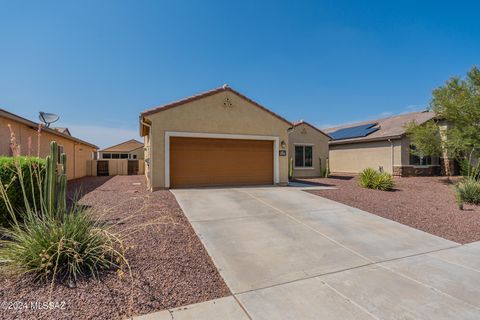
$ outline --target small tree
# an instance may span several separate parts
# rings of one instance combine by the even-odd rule
[[[433,91],[430,106],[431,110],[435,113],[436,119],[420,125],[411,122],[407,127],[407,132],[413,144],[416,148],[415,153],[423,155],[439,155],[443,153],[450,158],[454,158],[461,161],[467,161],[469,167],[472,166],[473,160],[478,161],[480,149],[480,71],[477,67],[473,67],[467,74],[466,78],[462,79],[455,77],[447,81],[445,85],[438,88]],[[448,125],[440,127],[439,121]]]
[[[438,126],[436,122],[431,120],[419,126],[416,122],[412,122],[407,125],[407,132],[411,140],[411,144],[417,148],[411,152],[419,156],[428,156],[441,155],[442,151],[442,145]]]

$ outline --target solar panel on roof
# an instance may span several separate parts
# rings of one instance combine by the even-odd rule
[[[340,129],[329,134],[332,137],[334,141],[335,140],[348,139],[353,138],[364,137],[378,130],[380,128],[378,127],[374,127],[378,124],[376,123],[371,123],[367,124],[351,127]]]

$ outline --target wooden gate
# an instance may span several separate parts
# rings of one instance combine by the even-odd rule
[[[98,160],[97,163],[97,176],[109,176],[109,163],[108,161]]]
[[[87,176],[104,176],[127,175],[140,175],[144,174],[145,166],[145,162],[142,160],[114,159],[102,160],[87,160]]]
[[[137,160],[128,160],[128,175],[138,175],[139,173],[139,161]]]

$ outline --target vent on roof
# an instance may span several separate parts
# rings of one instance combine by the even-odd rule
[[[368,136],[370,134],[380,129],[377,127],[377,123],[370,123],[368,124],[351,127],[340,129],[331,133],[330,132],[330,136],[334,139],[332,140],[338,140],[356,138]]]

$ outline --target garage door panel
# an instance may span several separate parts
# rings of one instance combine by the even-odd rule
[[[183,137],[172,137],[170,143],[170,178],[172,187],[192,186],[229,185],[268,184],[273,184],[273,141],[253,140],[221,139],[187,138]]]

